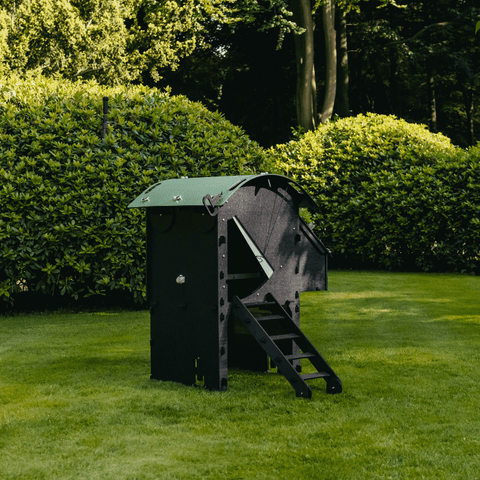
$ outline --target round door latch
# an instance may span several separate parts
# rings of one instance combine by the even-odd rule
[[[176,283],[179,284],[184,284],[185,282],[185,276],[183,275],[179,275],[176,279]]]

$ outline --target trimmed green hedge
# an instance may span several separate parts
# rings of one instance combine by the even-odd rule
[[[333,252],[333,265],[344,268],[368,267],[406,270],[478,272],[480,261],[480,148],[466,152],[453,146],[445,136],[429,133],[424,126],[408,123],[391,116],[369,114],[339,120],[320,126],[316,132],[307,133],[297,141],[273,148],[274,169],[299,181],[317,201],[321,209],[313,217],[316,232]]]
[[[57,300],[68,297],[75,299],[117,293],[120,298],[142,303],[145,299],[145,225],[143,212],[125,207],[148,186],[162,179],[184,176],[213,176],[251,173],[259,171],[265,160],[264,151],[218,113],[211,113],[200,104],[142,87],[122,87],[106,89],[93,83],[72,83],[37,78],[23,81],[16,78],[0,78],[0,299],[11,304],[26,291]],[[106,141],[102,142],[103,96],[109,96],[109,126]]]

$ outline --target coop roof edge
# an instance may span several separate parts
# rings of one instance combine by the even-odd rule
[[[308,207],[315,208],[316,204],[307,192],[296,182],[282,175],[264,173],[255,175],[184,178],[163,180],[149,187],[133,201],[129,204],[128,208],[139,208],[167,206],[204,206],[204,197],[208,194],[217,207],[221,207],[241,188],[247,185],[256,185],[274,190],[282,188],[295,197],[301,207]]]

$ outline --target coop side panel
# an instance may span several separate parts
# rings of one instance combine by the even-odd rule
[[[300,291],[308,291],[327,290],[327,282],[328,260],[329,252],[318,237],[313,233],[304,221],[300,219],[299,231],[300,230],[296,249],[298,257],[298,267],[299,273],[298,278]]]
[[[204,215],[204,210],[195,207],[171,209],[161,207],[150,209],[147,222],[148,266],[148,294],[151,307],[151,368],[152,378],[167,381],[173,381],[191,385],[196,382],[196,369],[199,365],[206,382],[212,383],[210,378],[218,378],[218,316],[217,243],[216,220]]]

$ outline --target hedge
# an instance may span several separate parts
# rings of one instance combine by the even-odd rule
[[[24,80],[0,77],[0,299],[12,305],[15,299],[25,298],[24,292],[37,293],[36,298],[49,298],[56,302],[63,298],[80,300],[92,296],[104,296],[116,292],[118,298],[129,299],[140,304],[145,301],[145,223],[142,211],[127,208],[128,204],[148,186],[162,179],[184,176],[211,176],[253,173],[259,171],[265,161],[265,153],[256,143],[249,140],[242,130],[232,125],[219,114],[210,112],[200,104],[156,90],[139,87],[104,88],[92,83],[74,83],[36,78]],[[103,96],[109,96],[109,125],[107,137],[102,141]]]
[[[423,126],[409,123],[391,116],[369,114],[338,120],[319,127],[316,132],[309,132],[298,140],[272,148],[274,169],[299,181],[315,199],[321,208],[313,217],[316,232],[331,249],[333,256],[332,265],[343,268],[384,268],[392,270],[453,271],[473,273],[478,272],[480,263],[480,147],[466,152],[452,145],[449,139],[439,134],[432,134]]]

